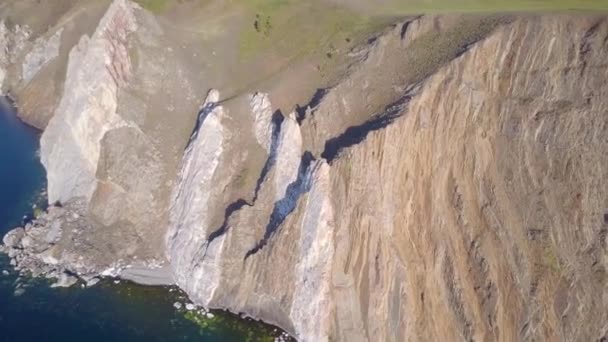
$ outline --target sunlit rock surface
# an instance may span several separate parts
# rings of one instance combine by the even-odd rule
[[[83,198],[89,202],[97,185],[96,173],[101,152],[101,141],[107,132],[124,127],[135,126],[117,114],[118,88],[129,80],[131,73],[131,61],[127,51],[126,40],[128,35],[137,28],[131,5],[124,1],[115,1],[104,17],[95,33],[91,38],[84,36],[70,54],[70,59],[67,72],[64,95],[41,140],[41,160],[47,170],[49,189],[48,194],[50,202],[60,201],[65,202],[73,198]]]
[[[216,290],[218,283],[217,275],[220,267],[216,262],[210,262],[213,258],[203,259],[209,248],[212,256],[214,252],[205,238],[210,234],[210,213],[214,194],[214,186],[213,179],[216,172],[221,172],[218,168],[219,160],[223,151],[224,137],[224,129],[222,123],[223,109],[218,103],[220,93],[216,90],[211,90],[199,115],[197,125],[188,146],[185,151],[181,169],[179,173],[177,186],[174,190],[170,216],[167,243],[169,258],[173,268],[177,282],[187,291],[194,294],[207,305],[206,298],[210,298]]]
[[[275,108],[288,88],[266,92],[225,93],[207,81],[218,75],[196,63],[204,52],[212,64],[215,50],[186,41],[198,32],[170,31],[166,23],[128,0],[114,0],[89,35],[58,34],[73,41],[64,79],[56,78],[62,94],[42,138],[41,156],[48,173],[50,202],[64,202],[63,214],[11,232],[3,241],[15,264],[61,278],[65,270],[87,277],[118,276],[150,283],[178,283],[196,304],[239,312],[278,325],[302,341],[502,340],[599,340],[607,334],[607,232],[608,88],[608,23],[604,17],[589,15],[546,15],[422,16],[401,20],[347,53],[351,65],[330,88],[318,90],[307,107]],[[39,85],[46,71],[61,55],[48,62],[37,53],[36,42],[54,51],[56,31],[28,38],[28,29],[0,26],[0,47],[24,41],[21,53],[0,54],[0,70],[6,71],[5,90],[32,76],[29,87]],[[31,54],[26,71],[13,59],[22,57]]]

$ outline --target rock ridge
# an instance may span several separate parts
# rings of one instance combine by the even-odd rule
[[[606,336],[606,259],[607,157],[607,90],[608,21],[602,16],[531,15],[425,16],[403,20],[351,52],[357,60],[335,86],[320,88],[305,107],[283,116],[272,93],[261,92],[223,99],[215,88],[202,100],[203,87],[184,67],[177,46],[162,38],[165,27],[138,6],[127,0],[115,0],[90,38],[83,38],[70,54],[63,97],[42,138],[42,157],[49,174],[49,200],[62,202],[31,224],[6,235],[4,248],[18,267],[54,275],[67,285],[73,276],[118,276],[177,283],[197,305],[242,313],[278,325],[301,341],[442,340],[448,335],[457,340],[600,340]],[[155,90],[166,69],[180,75],[180,81]],[[165,97],[171,104],[155,112],[156,98],[171,88],[179,89]],[[34,58],[34,70],[44,59]],[[115,253],[103,248],[108,241]]]

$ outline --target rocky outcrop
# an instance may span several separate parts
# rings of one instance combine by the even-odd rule
[[[47,211],[42,213],[23,228],[16,228],[4,236],[2,249],[11,259],[11,264],[24,273],[28,272],[35,276],[42,276],[58,279],[57,286],[63,287],[73,285],[76,280],[73,272],[79,272],[84,279],[90,279],[96,275],[94,270],[90,269],[82,256],[76,253],[70,253],[60,247],[62,242],[74,236],[74,231],[80,231],[87,226],[86,219],[77,214],[78,208],[74,206],[62,207],[51,206]]]
[[[107,9],[90,36],[82,36],[70,51],[60,101],[41,138],[41,158],[47,172],[49,204],[59,203],[66,207],[78,202],[79,215],[87,218],[87,226],[77,238],[85,241],[95,253],[86,252],[75,243],[62,245],[61,248],[74,253],[83,253],[90,262],[89,266],[99,273],[118,275],[124,270],[124,277],[147,283],[169,283],[173,281],[166,264],[164,237],[167,227],[169,196],[179,159],[187,140],[185,132],[192,127],[192,114],[201,101],[194,94],[198,88],[188,76],[178,76],[184,66],[177,55],[172,62],[166,62],[173,50],[153,16],[131,1],[115,0]],[[68,26],[63,41],[73,40],[72,31]],[[32,57],[33,65],[40,65],[38,57]],[[162,81],[170,90],[156,87]],[[40,80],[37,76],[30,84],[39,84]],[[46,47],[53,42],[52,38],[44,43]],[[159,102],[166,93],[167,101]]]
[[[3,93],[11,96],[19,106],[18,116],[27,123],[42,130],[46,127],[58,106],[63,93],[70,50],[77,44],[81,36],[91,34],[107,9],[109,2],[84,3],[72,0],[63,1],[61,5],[28,0],[22,1],[6,0],[0,8],[0,17],[2,21],[0,28],[0,73],[4,75]]]
[[[86,36],[71,50],[61,101],[42,138],[41,156],[48,172],[49,200],[63,203],[24,228],[5,236],[5,248],[18,267],[56,276],[67,285],[73,277],[117,276],[150,284],[177,283],[197,305],[242,313],[276,324],[303,341],[491,340],[596,340],[606,337],[608,188],[602,183],[607,177],[607,89],[608,23],[602,16],[506,15],[417,17],[391,27],[351,54],[355,62],[335,86],[319,91],[308,106],[286,116],[271,104],[272,94],[239,95],[223,98],[213,89],[202,102],[203,89],[179,44],[168,38],[155,17],[127,0],[114,0],[90,38]],[[32,57],[29,71],[44,65],[46,58]]]
[[[294,116],[284,117],[279,112],[274,115],[267,94],[255,94],[251,102],[251,117],[256,123],[250,137],[257,140],[267,153],[267,159],[254,186],[252,201],[237,200],[227,207],[223,223],[215,229],[212,212],[214,208],[212,199],[218,197],[221,190],[217,185],[226,175],[219,171],[228,169],[230,159],[222,158],[224,145],[232,143],[232,138],[224,136],[221,120],[223,108],[209,99],[201,112],[200,123],[185,153],[178,184],[174,194],[169,232],[167,238],[169,257],[177,282],[196,302],[208,307],[219,307],[242,312],[285,326],[292,326],[289,316],[295,317],[299,329],[328,325],[328,313],[323,311],[326,305],[332,305],[328,298],[329,289],[327,261],[331,256],[332,233],[327,228],[327,218],[332,215],[328,192],[329,166],[322,161],[315,161],[310,153],[303,151],[300,130]],[[284,273],[293,263],[278,263],[272,267],[266,267],[269,251],[277,235],[283,236],[281,229],[297,207],[305,199],[309,202],[306,209],[298,215],[296,233],[302,225],[302,246],[288,258],[302,261],[297,267],[304,272],[294,285],[287,281],[282,287],[274,280],[288,275]],[[251,277],[262,277],[266,284],[271,284],[276,296],[264,294],[258,290],[265,285],[257,285]],[[293,296],[298,306],[286,312],[279,299],[282,295]],[[311,338],[327,336],[327,329],[310,332]],[[320,313],[311,318],[305,318],[315,310]],[[215,91],[209,96],[219,98]]]
[[[97,186],[96,174],[101,152],[101,140],[109,131],[130,126],[128,122],[117,114],[118,94],[118,87],[125,85],[131,75],[131,63],[127,49],[127,36],[136,29],[136,22],[131,5],[124,1],[115,1],[102,20],[95,34],[90,38],[84,36],[71,53],[66,78],[64,95],[41,140],[41,160],[47,171],[49,202],[57,201],[66,202],[74,198],[82,198],[86,201],[90,201]]]
[[[364,141],[341,152],[331,166],[334,199],[336,243],[331,290],[336,304],[336,340],[438,340],[452,335],[461,340],[493,339],[504,340],[597,340],[605,336],[606,266],[605,227],[606,189],[601,183],[608,171],[602,164],[608,147],[604,138],[606,126],[605,79],[608,69],[603,59],[607,51],[608,24],[604,18],[575,18],[559,16],[520,18],[500,28],[425,80],[397,119],[383,129],[369,133]]]
[[[607,69],[601,58],[608,52],[604,43],[608,28],[604,18],[522,17],[416,19],[384,35],[349,80],[327,93],[302,119],[302,128],[291,118],[283,118],[276,140],[276,160],[261,183],[256,201],[232,209],[220,235],[213,235],[189,264],[212,266],[213,292],[202,272],[178,281],[197,303],[251,314],[281,326],[302,340],[438,340],[450,335],[460,339],[599,339],[605,334],[605,276],[604,216],[606,197],[600,183],[608,171],[600,163],[606,158],[604,85]],[[368,77],[375,83],[373,73],[393,72],[396,84],[375,85],[385,98],[369,97],[377,102],[350,107],[361,99],[359,84],[350,80]],[[273,146],[268,122],[271,109],[257,110],[264,101],[254,101],[257,123],[254,136],[264,146]],[[429,24],[437,21],[442,25],[439,37]],[[288,157],[301,154],[306,156],[296,163]],[[440,56],[419,56],[436,50]],[[188,274],[182,267],[174,269],[177,274]],[[209,234],[203,227],[194,236]],[[407,56],[396,60],[400,50]],[[299,144],[300,130],[305,139]],[[314,153],[301,153],[309,147]]]
[[[252,96],[251,102],[252,111],[255,116],[255,120],[254,133],[257,141],[270,155],[272,146],[274,125],[273,124],[273,111],[268,94],[259,93]]]
[[[214,188],[213,177],[218,170],[219,158],[223,151],[224,136],[222,123],[223,109],[217,103],[219,99],[219,91],[211,90],[199,115],[197,127],[185,152],[179,177],[178,185],[174,191],[170,217],[167,244],[169,255],[169,259],[174,270],[176,281],[191,293],[196,293],[197,298],[207,298],[212,296],[218,285],[217,273],[219,269],[219,265],[211,259],[198,261],[198,254],[207,253],[208,245],[206,238],[210,233],[209,229],[211,202],[214,195]],[[213,247],[209,253],[213,255]]]
[[[329,339],[329,334],[332,328],[333,317],[336,305],[331,296],[331,283],[330,278],[336,241],[333,224],[335,214],[333,209],[330,179],[330,166],[324,162],[320,162],[312,173],[311,180],[312,186],[306,201],[302,206],[303,214],[300,229],[300,236],[298,244],[298,261],[296,265],[293,298],[289,316],[300,339],[304,341],[320,341]]]
[[[96,249],[96,235],[91,233],[95,228],[94,222],[79,213],[85,212],[81,202],[71,202],[65,206],[51,206],[22,228],[16,228],[5,235],[0,251],[6,253],[11,259],[11,264],[24,275],[28,274],[36,277],[57,278],[56,287],[70,287],[80,280],[90,286],[96,284],[100,277],[118,277],[147,285],[170,285],[174,284],[171,272],[162,261],[117,259],[115,255],[109,256],[106,250]],[[103,270],[99,260],[106,260],[110,257],[114,262]]]
[[[19,25],[14,25],[11,29],[4,20],[0,20],[0,94],[4,94],[3,89],[5,88],[4,84],[8,77],[10,67],[16,63],[20,55],[27,47],[29,38],[31,34],[27,27],[23,27]]]
[[[42,37],[36,40],[31,50],[25,55],[24,60],[22,74],[22,80],[27,83],[31,81],[38,72],[48,63],[59,55],[59,51],[63,29],[59,29],[47,40],[46,38]]]

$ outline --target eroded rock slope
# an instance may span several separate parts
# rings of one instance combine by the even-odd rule
[[[231,209],[220,235],[199,224],[208,239],[197,246],[199,252],[185,268],[181,259],[175,273],[192,275],[178,282],[201,304],[252,314],[282,326],[302,340],[434,340],[448,337],[465,340],[507,340],[532,339],[593,340],[606,335],[606,209],[608,197],[605,186],[607,151],[606,63],[608,25],[604,18],[554,16],[514,18],[421,18],[384,35],[360,68],[336,88],[331,89],[302,117],[302,127],[287,136],[297,142],[303,129],[308,140],[298,149],[277,153],[273,169],[262,182],[256,201]],[[295,167],[279,167],[281,158],[302,154],[298,175],[282,196],[265,197],[274,172],[287,172]],[[377,85],[368,92],[383,92],[384,101],[353,107],[349,96],[366,96],[367,90],[355,79],[393,72],[399,83]],[[418,54],[397,62],[392,58],[408,49],[419,49]],[[428,25],[445,22],[442,38]],[[293,121],[285,117],[278,129],[282,133]],[[466,38],[458,35],[458,28],[472,30]],[[423,53],[443,54],[423,59]],[[343,120],[353,126],[330,124]]]
[[[333,86],[319,90],[306,107],[274,108],[273,97],[286,91],[231,96],[220,89],[208,91],[178,43],[167,38],[162,21],[128,0],[115,0],[104,12],[97,27],[70,49],[61,96],[43,134],[41,155],[49,176],[49,201],[65,203],[23,230],[12,232],[5,248],[19,266],[56,264],[48,273],[71,272],[88,275],[137,275],[176,283],[199,305],[243,313],[276,324],[303,341],[506,340],[596,340],[607,337],[608,276],[608,185],[608,101],[608,22],[604,17],[587,15],[415,16],[387,29],[350,53],[353,64]],[[25,71],[7,74],[37,83],[35,74],[63,51],[55,41],[65,34],[59,28],[44,41],[26,37],[32,46]],[[0,24],[0,46],[17,42],[20,30],[12,26],[10,40]],[[70,218],[69,229],[56,229],[61,217]],[[0,57],[0,69],[9,66],[10,54]],[[21,81],[9,81],[4,88],[12,88]]]

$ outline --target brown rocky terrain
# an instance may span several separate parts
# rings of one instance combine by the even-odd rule
[[[254,28],[229,24],[252,15],[247,7],[232,7],[211,1],[202,7],[189,1],[155,14],[128,0],[116,0],[111,3],[62,1],[62,7],[32,21],[26,1],[0,4],[0,52],[1,88],[13,95],[24,119],[43,128],[41,156],[48,173],[49,201],[62,203],[27,227],[8,234],[4,247],[18,267],[61,278],[64,271],[89,279],[100,276],[118,276],[146,283],[177,283],[198,305],[244,313],[277,325],[302,341],[507,340],[559,340],[590,341],[608,339],[608,187],[603,180],[608,179],[608,18],[592,14],[522,14],[413,16],[396,20],[381,17],[359,31],[344,27],[319,49],[278,52]],[[250,39],[244,47],[238,37]]]

